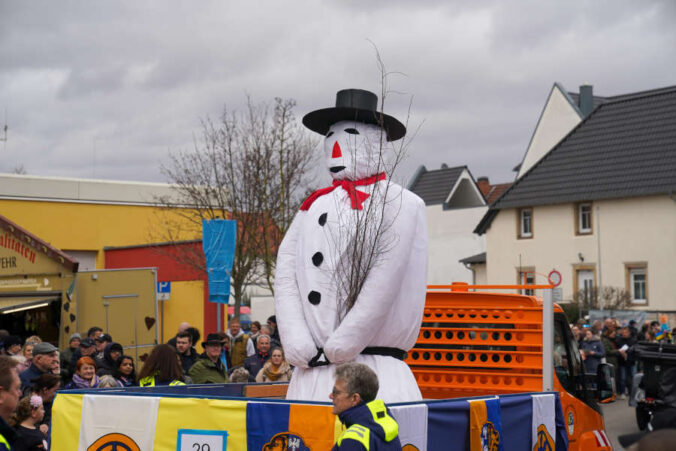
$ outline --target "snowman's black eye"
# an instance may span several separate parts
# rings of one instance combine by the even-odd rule
[[[333,131],[329,131],[327,135],[326,134],[326,138],[327,138],[333,135],[334,133]]]
[[[344,130],[347,133],[355,135],[358,135],[359,133],[356,129],[352,128],[348,128]]]

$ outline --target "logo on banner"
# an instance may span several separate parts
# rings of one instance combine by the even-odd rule
[[[111,433],[103,436],[98,439],[86,449],[89,451],[141,451],[138,445],[129,437],[123,434],[117,433]]]
[[[415,446],[411,444],[407,444],[402,447],[402,451],[419,451],[419,449]]]
[[[540,424],[537,429],[537,441],[533,447],[533,451],[554,451],[555,447],[554,441],[544,424]]]
[[[498,430],[497,430],[492,422],[488,421],[482,426],[481,433],[481,446],[482,450],[489,451],[498,451],[500,442],[500,435]]]
[[[280,433],[274,435],[268,443],[264,445],[262,451],[311,451],[309,447],[305,445],[303,439],[298,435],[288,431]]]

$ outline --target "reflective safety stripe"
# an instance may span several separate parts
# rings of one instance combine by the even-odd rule
[[[363,445],[366,450],[369,450],[370,446],[370,433],[369,429],[363,426],[358,424],[354,424],[345,431],[343,433],[340,437],[337,442],[340,447],[343,440],[348,439],[357,441]]]
[[[153,376],[148,376],[140,380],[139,384],[141,387],[154,386],[155,386],[155,377]]]
[[[373,416],[373,420],[382,427],[385,433],[385,441],[389,442],[395,439],[398,435],[398,425],[395,419],[388,414],[384,402],[381,400],[375,400],[366,404]]]
[[[155,376],[148,376],[140,380],[139,384],[141,387],[145,387],[149,386],[152,387],[156,385],[156,383]],[[168,385],[172,386],[176,386],[185,385],[185,383],[178,380],[174,380]]]
[[[12,449],[9,443],[1,433],[0,436],[0,444],[1,444],[5,445],[8,450],[10,450]]]

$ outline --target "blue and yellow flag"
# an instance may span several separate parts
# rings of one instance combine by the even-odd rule
[[[470,409],[470,451],[504,451],[504,447],[502,437],[502,432],[500,410],[500,402],[497,397],[489,399],[469,401]]]

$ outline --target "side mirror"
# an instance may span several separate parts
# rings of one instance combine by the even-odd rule
[[[615,367],[611,364],[603,363],[598,365],[597,374],[597,395],[600,403],[605,403],[614,401],[616,397],[615,388]]]

